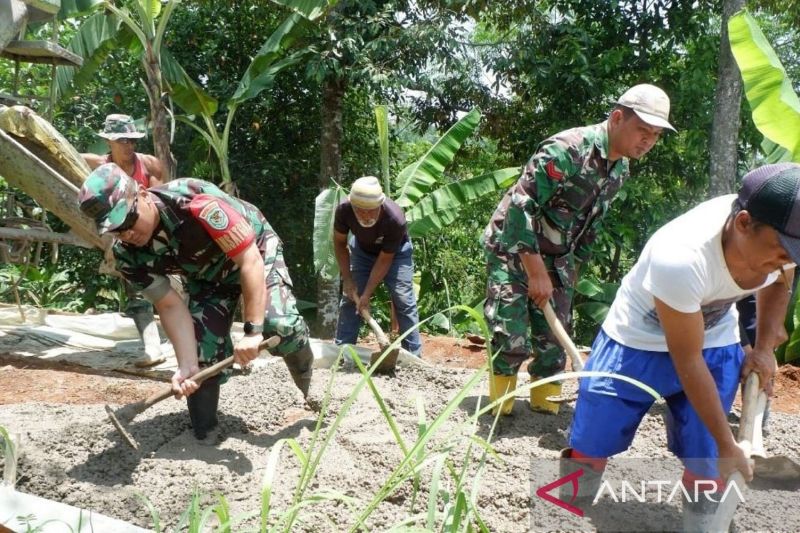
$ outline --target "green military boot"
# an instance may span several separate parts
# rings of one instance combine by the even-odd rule
[[[306,343],[302,348],[290,354],[284,356],[284,361],[288,369],[295,384],[302,393],[305,399],[307,398],[312,377],[314,356],[309,343]]]

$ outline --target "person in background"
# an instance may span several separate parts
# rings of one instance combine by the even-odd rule
[[[163,184],[163,164],[154,156],[136,152],[136,141],[144,137],[144,133],[138,131],[131,116],[120,114],[111,114],[106,117],[104,129],[97,134],[107,141],[109,152],[103,155],[87,153],[80,154],[92,170],[105,163],[114,163],[144,188],[148,188]],[[144,354],[133,361],[136,367],[148,367],[166,361],[161,349],[161,340],[154,317],[152,305],[144,299],[123,279],[123,285],[127,298],[124,314],[133,318],[144,347]]]
[[[566,130],[542,142],[524,169],[517,183],[510,188],[496,209],[483,235],[487,270],[487,286],[484,313],[491,332],[492,366],[489,385],[490,401],[494,401],[516,387],[518,369],[532,352],[533,358],[527,369],[532,381],[562,372],[566,362],[565,354],[550,330],[542,310],[552,300],[555,312],[567,331],[571,331],[571,312],[574,286],[581,263],[588,261],[597,226],[617,192],[629,176],[629,158],[639,159],[649,152],[659,139],[663,129],[675,130],[668,121],[670,102],[664,91],[654,85],[642,84],[630,88],[618,99],[607,120],[598,124]],[[536,411],[557,414],[560,404],[546,399],[560,394],[561,383],[550,383],[530,389],[530,407]],[[494,408],[493,413],[511,414],[514,403],[513,397]]]
[[[422,348],[418,327],[418,309],[413,287],[413,273],[412,244],[408,236],[406,219],[402,210],[396,203],[386,197],[377,178],[368,176],[359,178],[353,183],[348,198],[337,207],[335,212],[333,241],[335,254],[342,278],[342,293],[335,341],[337,345],[356,343],[361,322],[361,311],[369,308],[370,300],[380,283],[384,283],[389,292],[397,318],[400,334],[409,333],[400,343],[405,350],[419,357]]]

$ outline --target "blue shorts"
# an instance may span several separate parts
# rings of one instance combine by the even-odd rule
[[[651,386],[665,398],[668,406],[666,418],[668,447],[692,473],[710,479],[719,477],[717,466],[718,451],[715,441],[687,399],[668,352],[645,351],[627,347],[614,341],[601,329],[594,342],[585,370],[612,372],[628,376]],[[569,443],[571,447],[591,457],[606,458],[628,449],[643,417],[654,402],[653,397],[631,384],[605,377],[581,377],[577,403],[570,431]],[[738,388],[744,353],[738,343],[722,347],[703,349],[702,355],[715,381],[723,409],[729,413]]]

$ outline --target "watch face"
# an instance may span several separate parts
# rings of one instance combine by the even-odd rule
[[[245,322],[243,328],[245,334],[259,333],[263,331],[263,325],[256,325],[250,322]]]

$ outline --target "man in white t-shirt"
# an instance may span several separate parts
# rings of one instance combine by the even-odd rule
[[[656,389],[667,401],[666,425],[669,449],[684,461],[684,485],[689,489],[715,481],[719,490],[724,489],[724,479],[737,469],[749,480],[753,469],[741,448],[736,443],[727,420],[741,377],[756,371],[769,394],[777,364],[772,351],[787,338],[783,325],[795,264],[800,260],[800,165],[791,163],[764,166],[746,174],[738,194],[726,195],[704,202],[661,228],[651,237],[631,271],[625,277],[594,344],[585,370],[613,372],[634,378]],[[630,384],[613,378],[582,378],[567,450],[562,451],[563,474],[582,466],[587,475],[577,497],[593,497],[607,458],[628,449],[641,419],[653,403],[653,397]],[[735,301],[756,292],[759,320],[756,344],[746,358],[740,346]],[[703,530],[716,508],[711,501],[702,497],[684,504],[684,530]]]

